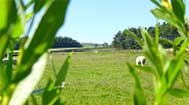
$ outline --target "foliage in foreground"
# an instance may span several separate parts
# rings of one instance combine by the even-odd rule
[[[187,58],[184,56],[188,55],[189,41],[189,33],[187,30],[187,28],[189,24],[186,18],[185,11],[185,5],[184,0],[160,0],[162,1],[155,0],[151,0],[151,1],[158,6],[154,10],[153,8],[152,13],[156,18],[161,19],[167,22],[176,28],[180,36],[174,40],[172,41],[168,40],[164,40],[162,41],[171,44],[173,49],[173,57],[170,57],[163,47],[159,44],[159,30],[158,25],[156,26],[155,33],[155,38],[153,39],[149,33],[144,29],[141,29],[142,39],[143,37],[144,41],[140,40],[134,33],[128,30],[125,31],[125,33],[132,36],[144,50],[144,54],[147,58],[151,66],[137,67],[131,64],[127,64],[131,74],[133,75],[135,81],[135,85],[134,100],[135,105],[146,105],[147,103],[146,99],[145,99],[143,90],[141,85],[140,78],[137,72],[137,69],[142,70],[144,71],[152,74],[154,78],[154,90],[155,100],[154,105],[166,105],[167,103],[167,99],[168,95],[170,95],[178,97],[188,97],[189,92],[189,88],[186,86],[184,78],[183,78],[181,78],[185,87],[183,88],[178,88],[174,87],[175,82],[178,78],[180,74],[183,77],[183,69],[188,70],[188,66],[189,62]]]
[[[1,19],[0,30],[0,43],[1,41],[0,50],[0,105],[18,105],[27,104],[26,101],[39,81],[44,71],[47,61],[47,56],[46,52],[48,48],[52,46],[55,38],[56,33],[61,26],[63,25],[67,7],[69,0],[28,0],[28,3],[24,0],[1,0],[0,6],[1,8],[0,15]],[[49,105],[56,104],[60,104],[60,92],[63,85],[63,81],[65,80],[65,76],[67,72],[68,67],[70,58],[70,54],[62,66],[60,72],[56,74],[56,80],[54,81],[49,80],[48,85],[44,88],[44,92],[42,94],[42,104],[44,105],[51,104]],[[44,14],[35,32],[32,36],[31,41],[28,37],[28,35],[31,31],[35,18],[40,11],[44,11]],[[22,34],[23,36],[19,49],[19,52],[16,65],[13,66],[13,52],[16,42],[20,37]],[[6,64],[3,62],[3,58],[7,51],[10,55],[8,61]],[[26,24],[29,24],[29,29],[25,30]],[[28,12],[29,7],[31,10],[31,6],[34,6],[33,10]],[[33,97],[33,104],[38,105]]]

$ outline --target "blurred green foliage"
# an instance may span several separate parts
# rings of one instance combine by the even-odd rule
[[[134,101],[135,105],[147,105],[146,100],[142,92],[143,90],[141,87],[140,79],[138,76],[137,69],[142,70],[146,72],[150,72],[154,77],[154,92],[155,98],[154,105],[166,105],[167,103],[167,99],[168,95],[171,95],[179,97],[188,97],[188,92],[189,88],[187,87],[186,86],[184,78],[181,78],[185,87],[182,89],[178,89],[174,87],[175,81],[178,79],[179,75],[182,75],[184,69],[188,70],[188,60],[186,56],[189,52],[188,53],[189,43],[189,33],[187,28],[189,23],[188,22],[186,18],[185,11],[185,5],[184,0],[150,0],[158,7],[151,11],[154,16],[158,19],[161,19],[167,22],[172,26],[176,28],[179,34],[177,38],[173,40],[169,40],[165,39],[160,41],[166,43],[168,43],[172,46],[173,50],[173,56],[167,56],[169,55],[159,42],[160,42],[159,35],[160,34],[159,30],[159,26],[157,23],[155,30],[155,37],[153,38],[148,31],[143,28],[140,29],[140,30],[143,40],[142,42],[134,33],[129,30],[125,30],[125,34],[130,36],[134,38],[137,43],[141,46],[144,51],[144,54],[151,65],[150,66],[140,67],[134,66],[136,65],[127,64],[131,74],[132,74],[135,80],[135,86]]]
[[[58,30],[64,23],[65,16],[69,0],[27,0],[29,1],[21,0],[1,0],[0,7],[1,7],[0,16],[1,17],[0,22],[1,22],[0,27],[0,43],[1,41],[0,50],[0,59],[1,57],[0,64],[0,105],[20,105],[25,104],[26,101],[39,81],[41,76],[42,76],[47,62],[47,54],[44,53],[54,44],[55,36]],[[69,55],[62,67],[60,71],[57,75],[57,80],[53,81],[49,80],[49,85],[46,86],[42,96],[44,101],[43,105],[58,103],[60,103],[60,97],[59,99],[60,92],[56,92],[62,90],[61,84],[65,79],[69,64],[71,55]],[[44,10],[44,14],[37,28],[32,36],[32,38],[28,38],[28,34],[31,32],[31,28],[34,24],[35,18],[40,11]],[[13,66],[13,53],[14,47],[16,43],[22,35],[22,40],[20,44],[18,57],[16,65]],[[3,59],[6,53],[10,55],[6,64]],[[28,23],[30,27],[27,31],[25,28]],[[52,97],[47,100],[47,95],[52,95]],[[35,104],[35,100],[33,97],[33,101]],[[27,9],[33,7],[33,8],[29,10]],[[60,88],[54,88],[58,86]]]

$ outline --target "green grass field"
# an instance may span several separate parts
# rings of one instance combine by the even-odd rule
[[[141,51],[121,51],[111,52],[104,51],[106,52],[100,52],[97,54],[93,52],[82,52],[74,53],[72,57],[70,66],[66,80],[64,89],[62,95],[62,101],[67,105],[133,105],[133,77],[129,73],[126,66],[126,62],[129,62],[135,64],[135,60],[136,56],[141,55]],[[152,105],[154,100],[153,91],[153,78],[149,73],[140,72],[140,76],[142,79],[142,85],[149,105]],[[46,83],[49,77],[53,79],[53,73],[51,67],[51,63],[49,60],[46,71],[38,87],[43,87]],[[169,105],[189,105],[189,98],[181,98],[169,97]],[[52,54],[57,70],[62,65],[67,55],[63,53]],[[178,81],[177,85],[180,86],[180,81]]]

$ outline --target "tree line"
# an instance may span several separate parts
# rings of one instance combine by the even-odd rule
[[[55,40],[54,45],[51,47],[56,48],[64,48],[77,47],[82,47],[82,45],[77,41],[69,37],[64,37],[58,36],[60,37],[56,37]]]
[[[53,45],[52,48],[63,48],[78,47],[82,47],[82,45],[77,41],[69,37],[65,37],[59,36],[54,38],[56,39],[55,40]],[[20,40],[16,43],[15,48],[17,51],[19,48],[20,43],[22,39],[22,38],[20,38]]]
[[[124,31],[120,31],[116,33],[113,39],[112,43],[112,47],[119,49],[141,49],[141,48],[135,40],[129,35],[127,35]],[[159,29],[160,39],[164,39],[173,40],[179,36],[179,32],[178,34],[177,29],[167,23],[163,22],[162,24],[158,23]],[[143,41],[142,36],[140,32],[140,27],[136,28],[134,27],[132,27],[128,29],[130,31],[134,33],[138,37]],[[152,37],[156,36],[155,35],[155,27],[153,26],[149,26],[151,27],[145,27],[145,28]],[[169,44],[162,41],[163,42],[159,42],[163,45],[164,48],[168,48],[171,47]]]

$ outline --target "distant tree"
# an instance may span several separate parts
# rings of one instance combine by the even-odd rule
[[[118,34],[117,32],[113,38],[112,45],[114,48],[121,49],[139,49],[141,48],[135,40],[130,36],[125,34],[124,31],[119,31]],[[177,32],[176,28],[175,28],[168,24],[164,22],[165,23],[159,24],[160,39],[164,39],[173,40],[179,36],[178,32]],[[142,40],[143,40],[140,32],[140,28],[131,27],[131,28],[127,29],[132,32],[138,37]],[[153,26],[149,26],[151,27],[145,27],[145,28],[149,33],[153,37],[154,37],[155,31],[155,27]],[[165,48],[167,48],[172,47],[169,44],[160,42]]]
[[[125,44],[125,38],[126,36],[120,31],[119,30],[117,34],[115,34],[115,37],[113,39],[112,45],[114,48],[123,49],[123,48]]]
[[[97,49],[98,45],[98,44],[94,44],[94,45]]]
[[[75,47],[82,47],[82,45],[78,42],[77,41],[72,39],[72,38],[67,37],[63,37],[59,36],[60,37],[56,37],[55,42],[53,46],[53,48],[62,48]]]
[[[63,37],[59,36],[60,37],[55,37],[55,41],[53,46],[51,47],[56,48],[61,48],[76,47],[82,47],[82,45],[77,41],[71,38],[67,37]],[[16,44],[15,45],[14,49],[17,50],[19,49],[20,42],[21,42],[23,38],[20,38]]]
[[[140,49],[141,48],[138,44],[134,39],[129,36],[131,35],[126,35],[125,33],[123,34],[127,37],[126,38],[125,44],[126,43],[125,45],[127,45],[123,48],[126,49]],[[132,27],[133,28],[129,28],[128,30],[134,33],[134,35],[135,33],[137,37],[141,38],[142,41],[142,35],[140,33],[140,28],[136,28]]]
[[[101,45],[106,48],[109,46],[107,42],[105,42]]]
[[[128,35],[127,35],[123,32],[119,31],[115,36],[113,39],[112,45],[114,48],[121,49],[139,49],[140,47],[135,40]],[[128,29],[137,35],[139,37],[141,37],[139,29],[135,28],[131,27],[133,28]]]
[[[154,38],[155,34],[155,27],[151,26],[147,28],[147,30],[151,36],[152,35]]]

